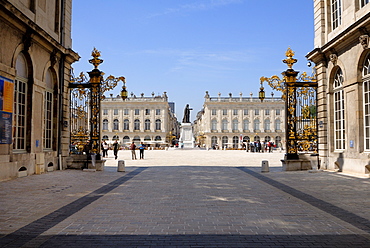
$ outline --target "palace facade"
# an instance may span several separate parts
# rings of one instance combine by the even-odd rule
[[[206,92],[203,108],[197,115],[194,125],[194,133],[199,146],[209,148],[243,148],[243,143],[246,145],[251,142],[258,141],[264,142],[271,141],[278,147],[284,146],[285,142],[285,105],[283,100],[279,97],[266,97],[263,102],[257,97],[253,97],[252,94],[248,97],[243,97],[241,92],[239,96],[233,97],[230,92],[229,97],[222,97],[220,93],[216,96],[212,97]]]
[[[369,47],[370,31],[370,2],[366,0],[314,0],[315,37],[314,42],[315,49],[308,54],[307,58],[315,63],[318,80],[318,106],[319,136],[319,153],[321,161],[321,168],[341,171],[350,173],[361,174],[369,173],[370,167],[370,53]]]
[[[0,27],[1,33],[0,44],[0,115],[0,180],[8,179],[62,168],[65,160],[69,155],[69,104],[68,83],[71,64],[80,58],[72,49],[71,32],[71,16],[72,0],[42,1],[27,0],[0,0]]]
[[[172,145],[172,141],[178,137],[179,131],[179,125],[174,112],[174,102],[168,102],[168,97],[165,91],[162,95],[155,95],[153,92],[151,96],[147,97],[142,93],[138,98],[133,94],[123,101],[120,96],[115,97],[112,95],[104,99],[101,103],[102,115],[101,114],[102,139],[107,141],[107,143],[111,143],[117,140],[122,147],[127,147],[133,140],[136,144],[142,142],[153,147]]]

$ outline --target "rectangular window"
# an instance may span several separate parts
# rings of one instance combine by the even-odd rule
[[[370,2],[370,0],[361,0],[361,9],[363,7]]]
[[[216,109],[212,109],[211,111],[211,115],[216,115],[217,113],[216,114]]]
[[[280,109],[276,109],[275,111],[276,115],[280,115],[281,114],[281,110]]]
[[[139,115],[140,114],[140,110],[139,109],[135,109],[134,112],[135,115]]]
[[[342,7],[341,0],[332,0],[331,3],[331,8],[332,24],[332,28],[333,30],[340,26],[341,25],[341,21]]]
[[[15,80],[14,103],[14,112],[13,119],[14,117],[13,132],[14,139],[13,148],[15,150],[26,150],[26,120],[27,112],[26,114],[27,108],[27,83],[17,80]]]
[[[145,115],[150,115],[150,109],[145,109]]]
[[[233,115],[238,115],[238,110],[236,109],[233,110]]]
[[[212,131],[216,131],[217,129],[217,121],[216,120],[212,120],[211,123],[211,129]]]
[[[43,143],[44,149],[51,149],[52,147],[52,119],[53,113],[52,108],[53,104],[53,93],[46,91],[45,94],[45,99],[44,118],[44,132]]]
[[[124,115],[129,115],[129,109],[124,109]]]
[[[269,109],[265,109],[265,115],[270,115],[270,110]]]
[[[344,107],[344,99],[343,90],[339,90],[335,92],[334,93],[334,125],[335,145],[335,150],[344,150],[345,148],[345,128]]]
[[[108,109],[103,109],[103,115],[108,115]]]
[[[249,113],[248,109],[244,109],[244,115],[248,115]]]
[[[259,109],[255,109],[255,115],[259,115]]]
[[[114,115],[118,115],[118,109],[114,109],[113,113],[114,111]]]
[[[161,109],[156,109],[156,115],[161,115]]]
[[[365,146],[364,146],[366,151],[370,151],[370,80],[366,80],[368,81],[365,81],[363,86],[364,92],[364,132],[365,136],[364,138]]]
[[[227,112],[229,112],[225,109],[223,109],[223,115],[227,115]]]

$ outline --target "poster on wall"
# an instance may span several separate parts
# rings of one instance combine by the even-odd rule
[[[13,104],[13,97],[14,85],[13,80],[0,76],[0,144],[11,144],[12,142],[12,124]]]

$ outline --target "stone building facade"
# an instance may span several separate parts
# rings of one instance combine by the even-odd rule
[[[8,179],[57,169],[63,167],[65,159],[69,154],[69,131],[68,127],[69,115],[69,104],[68,85],[70,65],[80,57],[71,49],[71,16],[72,0],[49,1],[45,0],[0,0],[0,28],[1,32],[0,39],[0,90],[1,94],[0,103],[0,180]]]
[[[341,170],[345,172],[359,174],[369,173],[370,143],[370,51],[369,47],[370,25],[370,4],[368,0],[314,0],[315,37],[314,42],[315,49],[308,54],[307,58],[315,63],[318,79],[318,110],[319,132],[319,150],[322,168],[334,170]]]
[[[263,102],[257,97],[243,97],[241,93],[238,97],[233,97],[230,93],[228,97],[222,97],[220,93],[217,97],[212,97],[206,92],[203,108],[197,115],[194,125],[194,132],[197,141],[200,147],[212,148],[216,143],[219,148],[241,148],[243,143],[258,141],[264,142],[269,141],[274,142],[278,147],[285,144],[285,108],[284,101],[279,97],[267,97]]]
[[[101,124],[102,130],[101,137],[109,143],[113,143],[116,139],[123,147],[127,146],[133,141],[136,143],[142,142],[153,147],[164,146],[171,145],[173,139],[177,137],[179,133],[179,126],[174,111],[174,103],[168,101],[168,97],[165,91],[161,96],[159,95],[155,96],[154,93],[149,97],[145,97],[143,93],[138,98],[133,94],[125,100],[122,100],[120,96],[115,97],[111,95],[111,97],[106,97],[101,103]]]

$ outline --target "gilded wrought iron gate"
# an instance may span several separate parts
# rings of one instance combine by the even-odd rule
[[[299,153],[309,153],[318,154],[318,138],[317,129],[318,125],[317,120],[317,83],[315,70],[312,76],[308,76],[306,72],[304,72],[297,78],[299,72],[292,69],[293,64],[297,62],[297,59],[293,59],[294,53],[289,47],[286,53],[287,58],[282,61],[288,65],[288,69],[282,73],[283,77],[282,79],[275,75],[270,78],[261,77],[261,86],[263,90],[262,82],[266,81],[275,90],[282,91],[282,97],[285,101],[286,106],[285,110],[286,118],[286,126],[285,130],[286,134],[286,159],[299,159]]]
[[[89,102],[90,88],[73,88],[70,92],[70,137],[71,147],[70,152],[76,154],[81,154],[85,145],[90,138],[89,114],[90,110],[90,100]]]
[[[288,159],[298,158],[298,153],[318,153],[317,119],[317,83],[313,82],[308,83],[296,82],[291,83],[286,83],[287,92],[286,97],[286,140],[287,144],[286,146]]]
[[[73,76],[73,71],[71,71],[69,87],[71,89],[70,97],[71,101],[70,106],[71,117],[70,115],[71,152],[81,154],[85,148],[87,153],[96,154],[100,160],[100,115],[101,110],[100,105],[106,91],[112,90],[121,80],[123,84],[121,94],[123,100],[127,99],[127,92],[125,84],[125,78],[121,76],[117,78],[111,75],[104,79],[103,77],[104,73],[97,68],[103,61],[100,57],[100,52],[94,48],[91,54],[93,58],[89,60],[89,63],[93,64],[94,68],[92,71],[88,72],[89,78],[86,77],[84,73],[82,73],[77,77]]]

